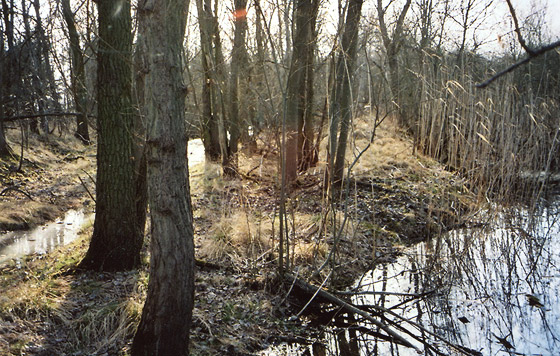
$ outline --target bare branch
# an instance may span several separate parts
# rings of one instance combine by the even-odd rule
[[[514,23],[515,29],[514,29],[517,35],[518,39],[518,41],[524,50],[531,56],[535,55],[535,54],[534,50],[528,47],[522,35],[521,31],[517,17],[515,10],[512,4],[511,5],[511,0],[506,0],[511,15]]]
[[[10,122],[25,119],[35,119],[43,117],[50,117],[71,116],[75,116],[82,115],[81,113],[71,112],[52,112],[54,113],[49,113],[29,114],[12,116],[4,117],[0,117],[0,122]]]
[[[547,52],[556,48],[560,47],[560,40],[543,47],[537,50],[532,51],[532,53],[528,53],[528,57],[516,63],[496,74],[482,83],[476,84],[476,88],[484,88],[497,79],[506,74],[511,72],[517,68],[527,63],[533,59]]]

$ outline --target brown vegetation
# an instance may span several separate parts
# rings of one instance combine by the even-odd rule
[[[279,195],[276,153],[270,151],[259,141],[263,149],[254,154],[243,150],[239,161],[242,178],[228,181],[220,176],[220,167],[212,163],[195,163],[190,167],[195,226],[195,243],[197,256],[196,291],[191,352],[195,355],[213,355],[219,352],[255,353],[269,343],[285,340],[314,341],[314,328],[308,329],[298,321],[288,321],[291,302],[286,298],[289,287],[281,288],[275,282],[278,236],[277,200]],[[321,282],[328,272],[314,273],[327,259],[334,242],[331,224],[341,225],[346,214],[348,218],[339,241],[331,286],[344,287],[375,264],[390,261],[399,253],[399,246],[423,239],[464,222],[466,212],[473,210],[476,204],[459,177],[444,170],[440,164],[422,155],[413,156],[412,140],[397,131],[392,120],[379,127],[375,143],[363,156],[356,167],[349,198],[334,210],[325,209],[321,182],[325,165],[322,157],[318,167],[299,177],[294,195],[288,199],[289,257],[293,268],[302,277]],[[2,268],[0,315],[4,321],[0,327],[3,333],[0,354],[38,354],[45,351],[58,354],[67,354],[77,351],[94,354],[127,354],[139,317],[147,285],[147,265],[130,273],[68,274],[84,254],[92,226],[86,226],[81,239],[46,256],[31,256]],[[357,149],[365,147],[369,139],[369,124],[365,118],[358,121],[353,128],[353,140]],[[84,191],[78,180],[60,176],[60,184],[67,184],[65,192]],[[78,164],[81,160],[44,162],[54,172],[56,164],[66,165],[69,174],[78,174],[82,168],[72,171],[68,169]],[[37,162],[48,153],[44,152],[32,157]],[[79,141],[73,139],[60,139],[61,143]],[[25,207],[37,202],[26,201]],[[355,154],[349,149],[348,159]],[[89,199],[83,192],[82,201]],[[320,151],[325,152],[325,141]]]

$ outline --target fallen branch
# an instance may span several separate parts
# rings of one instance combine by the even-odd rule
[[[10,191],[13,191],[18,192],[24,195],[31,200],[34,201],[34,200],[30,194],[16,187],[12,186],[6,188],[0,192],[0,196],[6,195],[4,194]]]
[[[317,296],[340,308],[346,313],[359,315],[384,331],[396,342],[408,347],[413,348],[419,352],[421,352],[420,350],[403,337],[378,320],[374,318],[368,313],[345,301],[321,289],[295,277],[289,274],[285,274],[284,277],[291,283],[293,283],[305,292],[315,296]]]
[[[10,116],[6,117],[0,117],[0,122],[10,122],[25,119],[36,119],[44,117],[53,117],[74,116],[78,116],[82,115],[81,113],[71,112],[53,112],[49,113],[31,114],[30,114]],[[93,117],[90,115],[88,115],[88,117]]]

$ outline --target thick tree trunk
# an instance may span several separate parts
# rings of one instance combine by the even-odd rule
[[[96,211],[93,236],[87,253],[79,267],[87,269],[112,271],[132,269],[140,264],[140,251],[143,240],[143,230],[136,218],[133,147],[133,136],[132,76],[131,61],[132,41],[130,3],[128,0],[98,0],[99,28],[98,73],[97,79],[98,99],[98,142],[96,192]]]
[[[185,153],[186,133],[184,118],[184,100],[186,91],[182,81],[181,52],[188,1],[182,0],[167,0],[152,3],[150,8],[141,8],[140,11],[148,11],[145,15],[148,27],[147,48],[150,54],[148,72],[146,79],[146,103],[148,123],[147,144],[149,200],[151,215],[151,255],[150,278],[147,297],[139,326],[132,345],[132,356],[187,355],[194,297],[194,254],[192,209],[189,196],[188,169]]]
[[[333,110],[332,114],[333,116],[332,121],[340,122],[340,127],[337,139],[333,141],[331,136],[331,160],[334,160],[331,183],[335,186],[341,185],[344,173],[345,156],[349,130],[351,124],[352,114],[352,99],[351,90],[357,50],[360,17],[363,0],[350,0],[347,13],[342,41],[342,51],[340,52],[337,66],[336,79],[337,96],[333,98],[338,106],[338,110]],[[336,151],[332,150],[336,147]]]
[[[77,127],[75,135],[78,138],[87,146],[90,142],[87,114],[87,93],[85,85],[85,73],[84,60],[80,45],[79,36],[76,26],[74,16],[70,4],[70,0],[62,0],[62,8],[64,19],[67,25],[68,29],[71,54],[71,74],[72,90],[77,112],[81,115],[77,115],[76,120]]]

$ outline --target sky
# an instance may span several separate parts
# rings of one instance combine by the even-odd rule
[[[517,17],[522,18],[527,15],[534,11],[535,8],[542,8],[543,5],[547,7],[547,13],[546,20],[550,28],[552,39],[555,40],[560,39],[560,0],[512,0],[513,5],[519,13]],[[504,9],[507,11],[507,6],[505,0],[497,0],[503,2]]]

